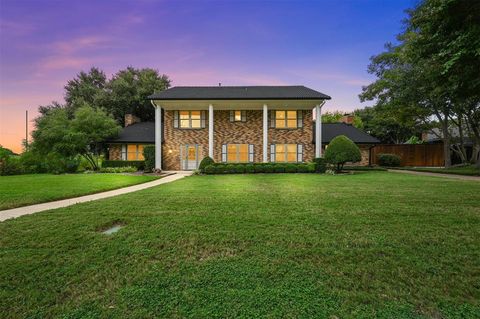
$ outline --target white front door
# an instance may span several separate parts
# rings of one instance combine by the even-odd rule
[[[197,169],[200,162],[202,158],[202,146],[197,144],[187,144],[185,145],[181,145],[180,154],[180,162],[181,160],[180,166],[182,170],[192,170]]]

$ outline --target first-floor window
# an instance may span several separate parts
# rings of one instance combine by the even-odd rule
[[[303,144],[271,144],[271,162],[303,162]]]
[[[253,144],[222,144],[222,161],[225,162],[236,163],[249,162],[253,162]]]
[[[138,144],[126,144],[122,145],[122,160],[144,160],[143,149],[144,149],[144,145]]]

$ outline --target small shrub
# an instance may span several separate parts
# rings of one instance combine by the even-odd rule
[[[326,162],[324,158],[315,158],[314,160],[315,168],[315,172],[318,173],[325,173],[326,169]]]
[[[398,156],[394,154],[379,154],[378,157],[378,162],[380,166],[392,167],[396,167],[400,166],[401,162],[401,158]]]
[[[135,167],[139,170],[144,170],[145,168],[145,161],[133,161],[113,160],[106,160],[102,162],[102,167]]]
[[[252,164],[246,164],[245,167],[245,173],[249,173],[249,174],[257,172],[256,171],[256,167]]]
[[[296,173],[297,171],[297,164],[286,164],[285,167],[285,172],[288,173]]]
[[[144,170],[147,172],[152,172],[155,168],[155,146],[153,145],[146,145],[145,147],[144,145],[143,155],[145,160],[144,163]]]
[[[215,163],[213,159],[211,157],[207,156],[201,160],[201,161],[198,168],[201,171],[199,172],[203,172],[206,166],[211,165]]]
[[[308,173],[308,165],[306,164],[298,164],[297,167],[297,172],[302,173]]]
[[[18,175],[23,173],[21,162],[19,157],[17,156],[10,155],[6,155],[1,158],[0,159],[0,175]]]
[[[326,149],[324,157],[327,162],[336,166],[337,172],[342,170],[343,166],[346,162],[357,162],[361,160],[361,154],[360,150],[356,144],[350,139],[344,135],[339,135],[332,140],[329,144],[327,149]]]
[[[267,173],[274,173],[275,171],[274,165],[270,164],[266,164],[265,166],[264,164],[264,172]]]
[[[261,163],[257,163],[255,164],[254,165],[254,169],[255,173],[264,173],[265,171],[265,165],[267,164]]]
[[[64,164],[66,174],[67,173],[76,173],[80,164],[80,159],[78,158],[68,158],[70,159],[65,159]]]
[[[317,172],[317,164],[315,163],[309,163],[305,165],[307,166],[307,172],[309,173],[313,173]]]
[[[204,173],[209,174],[214,174],[216,173],[216,169],[217,169],[215,165],[211,164],[212,165],[207,165],[204,169]]]
[[[245,172],[245,165],[243,164],[236,164],[235,167],[235,173],[240,174],[246,173]]]
[[[275,164],[274,167],[274,172],[277,173],[284,173],[285,171],[285,165],[283,164]]]
[[[134,167],[105,167],[100,169],[100,173],[125,173],[136,172],[138,168]]]

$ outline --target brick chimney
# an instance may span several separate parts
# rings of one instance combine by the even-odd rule
[[[352,125],[354,121],[354,115],[352,114],[346,114],[338,121],[341,123],[343,123],[347,124]]]
[[[125,114],[125,127],[132,125],[136,123],[141,122],[141,120],[137,117],[132,114]]]

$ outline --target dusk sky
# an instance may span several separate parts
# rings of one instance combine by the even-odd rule
[[[154,68],[170,77],[173,85],[249,85],[304,85],[331,96],[332,100],[325,105],[326,110],[350,111],[361,106],[358,97],[362,86],[372,81],[373,77],[367,73],[369,57],[382,51],[386,42],[393,41],[402,28],[401,22],[405,15],[404,10],[415,5],[414,1],[385,0],[381,1],[199,1],[50,1],[0,0],[0,144],[17,152],[21,152],[21,141],[25,135],[25,110],[29,110],[30,120],[37,115],[37,107],[55,101],[63,102],[63,85],[80,71],[95,66],[105,71],[108,76],[128,66]]]

